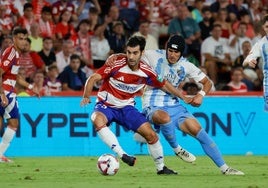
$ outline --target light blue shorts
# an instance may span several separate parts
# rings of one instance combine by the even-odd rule
[[[170,106],[166,107],[168,106],[159,107],[153,106],[147,107],[143,109],[143,113],[144,113],[148,121],[153,124],[152,119],[153,113],[157,110],[161,110],[167,112],[170,116],[173,126],[175,126],[177,128],[181,127],[180,126],[186,119],[191,118],[195,118],[185,107],[179,104],[178,105]],[[155,125],[154,123],[155,129],[158,129],[158,125]]]

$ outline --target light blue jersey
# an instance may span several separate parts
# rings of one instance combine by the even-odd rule
[[[181,83],[183,81],[187,78],[193,79],[198,82],[207,76],[198,68],[193,64],[189,62],[185,57],[181,57],[177,63],[173,64],[169,64],[166,58],[166,50],[146,50],[143,56],[142,60],[151,66],[155,70],[159,77],[163,78],[170,82],[173,86],[177,88]],[[151,106],[159,106],[157,107],[166,106],[171,106],[178,105],[180,99],[157,88],[150,87],[146,87],[142,98],[142,102],[143,108]]]
[[[264,109],[267,111],[268,111],[268,36],[265,36],[253,46],[249,54],[246,58],[245,61],[248,62],[255,58],[255,61],[258,57],[262,57],[263,61],[263,86],[265,105]]]

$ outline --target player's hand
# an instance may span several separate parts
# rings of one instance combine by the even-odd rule
[[[32,90],[32,91],[39,99],[41,96],[41,95],[37,87],[34,86]]]
[[[5,107],[8,105],[8,100],[5,94],[3,93],[0,94],[1,98],[1,104],[4,108]]]
[[[248,66],[253,67],[251,68],[255,68],[257,64],[257,61],[255,59],[251,59],[253,60],[250,60]]]
[[[197,94],[192,98],[192,102],[190,104],[195,107],[199,107],[202,103],[203,99],[203,96],[202,95],[198,93],[199,94]]]
[[[187,104],[191,104],[193,99],[191,96],[185,96],[182,98],[185,103]]]
[[[91,102],[89,98],[82,98],[81,103],[80,101],[80,106],[84,106],[90,104],[88,103],[92,103]]]

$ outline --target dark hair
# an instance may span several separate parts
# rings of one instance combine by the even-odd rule
[[[72,54],[70,57],[70,60],[79,59],[81,63],[81,61],[80,56],[76,54]]]
[[[26,40],[30,45],[31,43],[31,42],[30,38],[26,38]]]
[[[23,7],[23,11],[24,11],[28,8],[32,8],[33,10],[33,5],[30,3],[25,3]]]
[[[43,40],[43,42],[47,40],[52,40],[52,41],[54,40],[50,37],[44,37]]]
[[[28,32],[26,28],[17,27],[13,29],[12,35],[14,36],[20,34],[24,34],[24,35],[28,34]]]
[[[146,43],[146,41],[144,37],[140,36],[133,36],[129,38],[127,42],[126,46],[133,47],[140,46],[140,51],[144,51]]]
[[[78,24],[76,28],[76,32],[80,31],[79,30],[79,27],[83,24],[85,24],[90,25],[90,21],[87,19],[82,19]]]
[[[52,8],[49,6],[44,6],[41,11],[41,13],[52,13]]]

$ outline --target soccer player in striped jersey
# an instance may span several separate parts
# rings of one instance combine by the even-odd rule
[[[228,166],[225,162],[217,146],[193,115],[181,104],[180,99],[174,97],[168,93],[153,87],[146,87],[143,96],[142,104],[143,106],[143,111],[149,121],[150,122],[160,129],[165,138],[173,149],[176,155],[180,154],[181,150],[176,139],[176,128],[187,134],[191,135],[199,141],[204,151],[213,161],[219,168],[224,175],[244,175],[244,173]],[[167,42],[166,50],[146,50],[142,58],[142,60],[152,67],[157,74],[168,81],[175,87],[180,87],[182,82],[187,78],[194,80],[203,85],[202,90],[197,93],[192,99],[189,104],[197,107],[201,105],[204,96],[210,91],[212,84],[208,77],[198,68],[181,55],[185,48],[185,42],[184,38],[178,35],[172,35]]]
[[[117,53],[113,66],[109,66],[106,64],[89,77],[85,85],[83,97],[80,104],[83,106],[91,102],[89,97],[90,96],[95,82],[102,80],[103,83],[98,92],[97,97],[98,100],[93,113],[91,119],[99,137],[111,149],[126,163],[130,166],[134,166],[136,158],[127,154],[120,145],[115,135],[108,127],[110,123],[115,122],[132,131],[137,132],[146,139],[150,153],[155,163],[157,171],[157,174],[178,174],[165,166],[162,146],[157,135],[143,114],[138,111],[134,106],[135,104],[134,97],[140,94],[146,85],[159,88],[181,98],[189,103],[191,99],[182,95],[182,93],[160,77],[146,64],[140,61],[140,59],[144,51],[145,45],[146,43],[144,38],[139,36],[134,36],[128,39],[126,47],[126,55],[118,55]],[[106,60],[109,61],[114,58],[111,57]]]
[[[18,28],[13,29],[13,45],[7,48],[3,53],[1,57],[0,66],[0,103],[1,101],[0,110],[0,131],[2,127],[3,118],[7,120],[7,126],[2,137],[0,145],[0,163],[11,162],[13,161],[4,156],[4,154],[8,148],[18,128],[19,124],[19,115],[17,102],[15,90],[15,85],[17,81],[21,85],[30,89],[33,89],[34,93],[39,94],[33,86],[25,81],[22,77],[18,75],[19,65],[19,54],[24,47],[28,35],[26,29]]]

